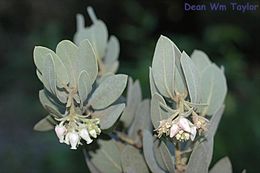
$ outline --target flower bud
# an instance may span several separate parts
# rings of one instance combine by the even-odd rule
[[[177,124],[173,124],[170,130],[170,138],[174,137],[179,131],[180,130]]]
[[[91,129],[90,131],[89,129],[89,133],[92,137],[97,138],[97,134],[95,129]]]
[[[64,142],[64,137],[66,130],[65,126],[64,126],[61,124],[55,126],[55,130],[56,134],[59,139],[59,142],[62,143]]]
[[[79,133],[74,132],[70,132],[67,134],[69,142],[71,146],[71,149],[75,150],[76,148],[77,150],[77,146],[79,142],[80,138],[78,134]]]
[[[90,137],[88,132],[86,128],[82,129],[81,129],[79,133],[80,137],[84,139],[87,143],[88,144],[89,144],[93,141]]]
[[[191,129],[189,124],[189,120],[185,119],[187,118],[181,117],[180,117],[178,125],[180,126],[180,128],[187,132],[190,132]]]

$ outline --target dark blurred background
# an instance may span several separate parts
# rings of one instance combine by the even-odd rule
[[[22,172],[27,173],[53,173],[57,172],[68,173],[88,172],[82,152],[69,150],[68,146],[59,144],[54,132],[39,133],[32,130],[35,123],[46,115],[39,101],[37,92],[43,87],[35,75],[35,67],[33,63],[32,52],[35,45],[42,45],[54,49],[57,43],[63,39],[72,39],[76,29],[75,15],[82,12],[86,18],[87,24],[91,24],[86,12],[87,5],[93,6],[97,16],[107,24],[110,34],[114,34],[119,38],[121,46],[120,61],[121,65],[119,71],[130,75],[135,79],[140,79],[145,98],[149,96],[148,68],[151,64],[155,44],[161,33],[172,39],[181,50],[185,49],[187,53],[191,54],[193,49],[200,49],[208,53],[212,61],[224,66],[227,78],[229,91],[226,100],[226,110],[221,122],[215,139],[214,162],[227,154],[233,165],[234,172],[240,172],[244,168],[253,173],[260,172],[259,164],[260,158],[260,90],[259,48],[260,40],[260,9],[253,12],[240,13],[231,11],[221,12],[206,11],[202,12],[184,12],[183,7],[183,1],[165,0],[151,0],[147,1],[127,0],[116,0],[112,1],[96,0],[82,1],[82,0],[0,0],[0,123],[0,173]],[[199,0],[193,0],[193,3],[199,3]]]

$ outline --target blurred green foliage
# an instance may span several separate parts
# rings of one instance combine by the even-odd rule
[[[46,115],[38,99],[38,90],[42,87],[36,76],[32,58],[32,50],[35,45],[41,45],[54,48],[61,39],[72,39],[75,29],[75,16],[77,12],[86,15],[85,6],[92,5],[98,17],[105,21],[111,34],[115,34],[119,38],[121,45],[120,61],[121,65],[118,72],[129,74],[135,79],[140,79],[144,96],[149,98],[148,68],[151,64],[155,44],[161,33],[172,39],[181,50],[185,50],[189,54],[195,49],[200,49],[208,53],[209,57],[218,64],[224,66],[227,77],[229,91],[226,101],[226,109],[218,130],[215,140],[214,162],[227,154],[232,162],[235,172],[239,172],[244,168],[253,173],[260,172],[257,166],[260,156],[260,113],[259,109],[260,101],[260,76],[259,61],[260,25],[259,21],[260,11],[250,13],[222,12],[183,12],[183,1],[157,1],[117,0],[113,1],[92,0],[84,2],[79,0],[75,1],[63,0],[52,1],[28,0],[1,0],[0,5],[0,80],[0,108],[1,112],[0,129],[0,164],[1,172],[38,172],[62,172],[66,173],[75,172],[86,172],[87,168],[84,161],[84,157],[81,151],[71,151],[65,146],[59,144],[53,132],[41,133],[32,131],[34,123]]]

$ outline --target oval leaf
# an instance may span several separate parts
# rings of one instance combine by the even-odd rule
[[[185,52],[182,52],[181,60],[181,64],[185,77],[185,78],[187,85],[189,93],[190,98],[192,103],[199,103],[199,84],[200,84],[199,77],[199,73],[197,68],[194,64],[193,62]]]
[[[110,38],[108,42],[106,53],[104,60],[104,63],[107,64],[112,64],[117,60],[119,55],[120,47],[118,39],[114,36],[112,36],[114,35],[110,36]]]
[[[87,98],[88,95],[92,88],[91,84],[91,80],[87,72],[86,71],[82,71],[80,74],[78,81],[78,91],[81,102],[82,105],[83,103]]]
[[[36,124],[33,129],[37,131],[48,131],[53,129],[55,125],[55,121],[53,119],[49,114],[48,116],[44,118],[37,123]]]
[[[147,100],[142,101],[140,105],[138,107],[135,113],[134,121],[133,122],[130,127],[128,131],[128,136],[133,139],[136,143],[141,145],[142,143],[139,132],[145,130],[143,129],[150,130],[152,129],[152,126],[150,116],[150,100],[146,99]]]
[[[95,109],[102,109],[112,104],[115,100],[119,98],[119,97],[123,92],[126,86],[127,80],[127,75],[123,75],[119,74],[121,75],[115,75],[107,77],[98,87],[94,92],[89,101],[89,104]]]
[[[197,67],[197,68],[201,74],[211,63],[211,62],[208,57],[203,51],[199,50],[194,50],[192,54],[191,53],[191,58],[193,62]]]
[[[47,54],[44,60],[44,67],[42,71],[43,76],[42,77],[43,83],[46,89],[53,94],[56,95],[56,84],[57,78],[55,69],[54,65],[54,61],[52,56],[51,54]]]
[[[186,173],[207,173],[212,158],[213,150],[213,138],[202,142],[196,145],[195,146],[191,154],[187,167]]]
[[[164,172],[158,165],[155,159],[155,158],[153,150],[153,137],[152,135],[149,131],[145,130],[143,132],[143,150],[145,159],[147,164],[148,164],[149,168],[152,171],[150,172],[157,173],[164,173]]]
[[[224,101],[227,92],[227,88],[226,79],[224,74],[221,69],[220,69],[214,64],[213,64],[209,66],[203,71],[201,78],[201,102],[206,104],[209,106],[203,107],[205,108],[201,111],[203,115],[211,115],[217,111],[222,105]]]
[[[168,172],[173,173],[175,172],[174,165],[175,165],[174,162],[173,157],[168,149],[166,145],[163,141],[156,140],[154,144],[153,150],[154,148],[155,157],[158,162],[159,166],[164,169],[164,170]]]
[[[121,162],[120,153],[114,141],[112,140],[107,141],[105,140],[99,140],[100,148],[94,152],[89,152],[91,157],[90,161],[94,164],[96,168],[102,172],[107,172],[109,169],[109,172],[118,173],[122,173]]]
[[[171,40],[164,36],[160,36],[159,40],[157,42],[153,58],[152,66],[152,70],[155,83],[157,87],[161,94],[165,96],[165,97],[172,98],[174,94],[174,79],[175,59],[175,54],[174,45]]]
[[[78,55],[79,53],[76,63],[77,69],[77,73],[80,74],[83,70],[87,71],[91,80],[90,83],[92,85],[96,79],[97,78],[98,70],[97,58],[95,54],[94,50],[89,40],[83,40],[79,45],[79,50]]]
[[[157,93],[155,93],[152,98],[151,103],[151,118],[154,128],[157,128],[159,126],[159,122],[164,119],[167,119],[169,117],[169,113],[161,109],[160,104],[162,104],[166,106],[167,107],[166,103],[165,102],[165,101],[162,96]]]
[[[138,80],[133,83],[132,77],[131,79],[130,77],[128,81],[127,96],[127,101],[126,103],[127,105],[120,120],[123,121],[125,127],[127,128],[130,126],[134,119],[135,113],[137,109],[141,102],[142,98],[141,88],[140,83]]]
[[[118,105],[113,105],[104,110],[99,111],[95,111],[93,115],[95,118],[99,118],[100,120],[100,128],[103,130],[110,129],[108,128],[112,127],[119,118],[121,114],[125,107],[125,104],[116,104]]]
[[[210,173],[232,173],[232,165],[229,158],[227,157],[225,157],[223,158],[217,162],[209,172]]]
[[[129,168],[135,169],[134,170],[135,172],[142,173],[149,173],[149,171],[147,167],[144,159],[139,150],[129,145],[126,145],[123,150],[121,155],[121,159],[123,170],[124,172],[128,172]]]

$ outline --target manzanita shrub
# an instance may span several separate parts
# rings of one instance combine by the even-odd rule
[[[229,159],[225,157],[218,162],[209,170],[213,152],[214,136],[224,110],[224,102],[227,91],[227,86],[223,67],[219,67],[211,61],[205,53],[199,50],[194,50],[190,57],[183,50],[182,53],[171,40],[164,36],[160,36],[155,48],[152,64],[149,70],[151,98],[143,100],[140,83],[123,74],[115,74],[119,66],[118,58],[120,49],[118,39],[114,36],[109,36],[107,28],[104,22],[97,17],[90,6],[88,12],[93,24],[86,27],[82,15],[77,15],[77,30],[73,42],[65,39],[59,43],[54,51],[42,46],[36,46],[33,53],[37,76],[44,86],[39,92],[39,98],[48,115],[37,123],[33,129],[40,131],[54,130],[60,143],[68,144],[72,150],[82,149],[90,172],[95,173],[150,173],[208,173],[232,173],[232,167]],[[126,96],[122,96],[127,84]]]

